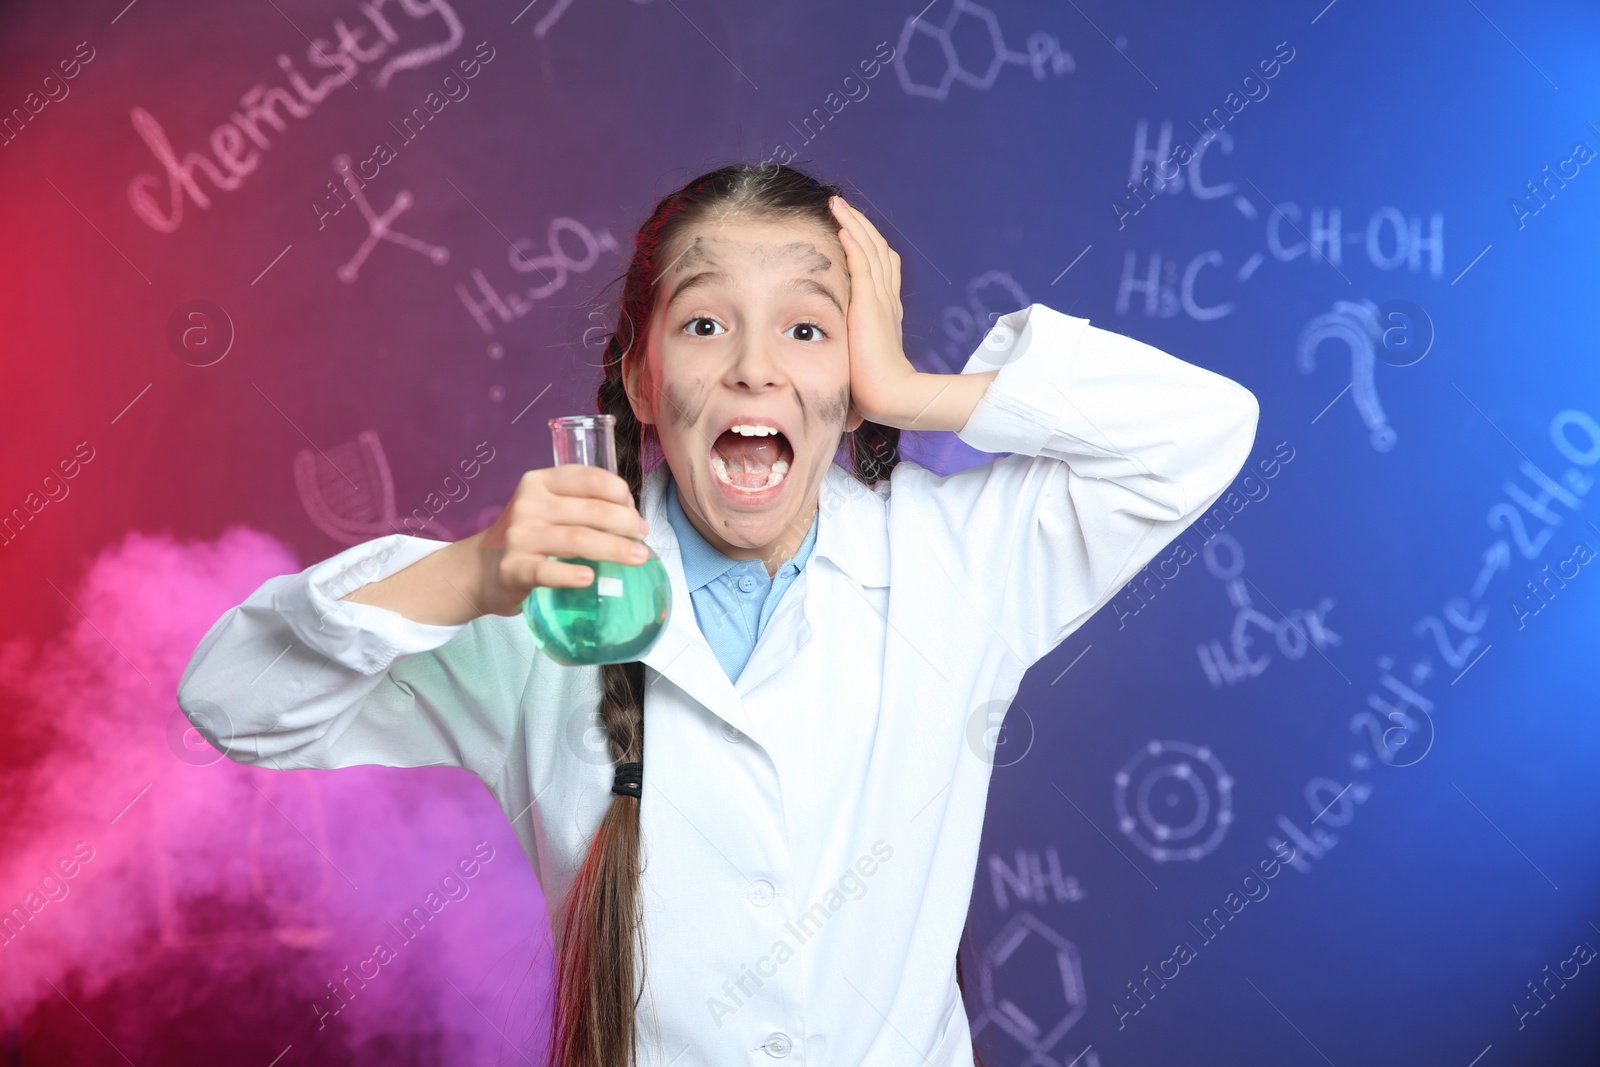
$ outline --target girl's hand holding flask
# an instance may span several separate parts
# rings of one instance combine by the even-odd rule
[[[488,614],[524,614],[537,643],[555,660],[569,666],[632,661],[643,656],[658,638],[670,611],[670,583],[664,566],[641,539],[649,527],[636,508],[626,481],[615,473],[611,416],[593,415],[550,420],[555,443],[556,466],[526,472],[499,518],[478,536],[479,602]]]

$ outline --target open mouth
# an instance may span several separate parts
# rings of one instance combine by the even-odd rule
[[[786,436],[774,426],[757,423],[736,422],[716,438],[710,451],[709,462],[717,482],[736,495],[754,497],[775,489],[783,483],[794,459],[794,451]]]

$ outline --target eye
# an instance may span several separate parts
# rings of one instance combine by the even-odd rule
[[[707,325],[716,327],[720,331],[725,332],[720,323],[708,317],[702,316],[697,316],[687,321],[684,326],[693,336],[702,337],[717,336],[715,331],[708,332],[700,328]]]
[[[794,324],[789,330],[805,331],[805,336],[794,337],[795,340],[811,343],[822,340],[828,336],[827,332],[817,323],[807,321]]]

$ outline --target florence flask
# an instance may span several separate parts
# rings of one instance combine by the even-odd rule
[[[590,568],[596,578],[586,587],[535,587],[522,604],[523,614],[538,646],[556,662],[573,666],[629,662],[641,659],[658,640],[669,618],[671,603],[670,579],[663,563],[647,545],[648,558],[635,565],[573,557],[550,557]],[[550,420],[555,464],[572,463],[600,466],[615,474],[614,416],[601,414],[559,417]]]

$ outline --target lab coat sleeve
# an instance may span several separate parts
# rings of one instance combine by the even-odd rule
[[[339,599],[361,586],[384,578],[444,547],[448,543],[396,533],[357,545],[298,573],[271,578],[211,626],[184,669],[176,701],[205,740],[237,762],[280,768],[334,768],[365,764],[401,767],[444,765],[470,769],[490,785],[507,763],[529,652],[513,641],[501,616],[483,616],[465,624],[445,626],[417,622],[387,608]]]
[[[971,632],[998,640],[1027,667],[1040,660],[1110,600],[1132,576],[1218,499],[1245,462],[1255,437],[1259,406],[1253,394],[1234,381],[1140,342],[1036,303],[1000,318],[960,373],[998,371],[957,437],[980,451],[1011,454],[944,478],[920,468],[908,471],[920,528],[928,532],[935,557],[966,595],[964,608],[980,616]]]

